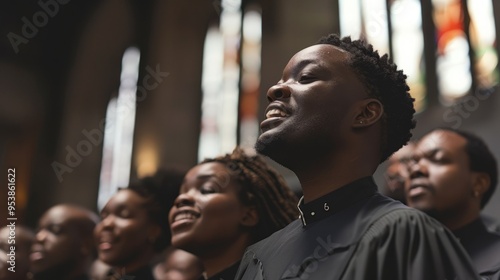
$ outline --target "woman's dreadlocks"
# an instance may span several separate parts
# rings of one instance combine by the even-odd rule
[[[259,220],[254,232],[254,243],[270,235],[274,232],[284,227],[298,217],[297,202],[297,196],[290,189],[285,182],[282,176],[275,171],[271,166],[264,161],[263,157],[258,155],[252,156],[247,155],[241,148],[237,147],[232,153],[211,159],[206,159],[202,163],[216,162],[224,164],[230,171],[232,176],[243,186],[239,194],[242,203],[255,206],[258,212]]]

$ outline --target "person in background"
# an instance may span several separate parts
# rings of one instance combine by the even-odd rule
[[[131,183],[128,187],[119,189],[108,201],[100,213],[101,221],[96,227],[94,233],[97,244],[99,260],[113,268],[108,273],[108,279],[118,279],[129,277],[144,280],[154,280],[151,265],[153,258],[170,244],[170,233],[168,221],[168,212],[175,198],[184,173],[173,170],[159,171],[155,176],[146,177]]]
[[[111,267],[103,262],[97,258],[93,262],[90,267],[89,271],[89,275],[91,280],[105,280],[108,276],[108,272],[110,271]]]
[[[380,194],[372,176],[379,165],[408,142],[415,124],[413,102],[403,72],[385,55],[381,56],[364,40],[356,40],[332,34],[323,38],[316,44],[300,51],[292,57],[285,67],[280,80],[266,92],[269,103],[256,145],[257,152],[267,156],[296,173],[304,193],[299,204],[301,218],[247,249],[235,279],[299,279],[322,280],[329,279],[383,280],[409,279],[416,280],[479,279],[469,257],[452,234],[437,221],[421,212]]]
[[[498,233],[500,234],[500,221],[489,215],[482,213],[480,214],[481,218],[483,221],[488,230],[489,231],[493,232]]]
[[[297,199],[293,192],[289,189],[281,175],[273,169],[258,155],[252,156],[248,155],[241,149],[237,147],[232,153],[206,160],[189,170],[184,179],[180,192],[170,212],[169,218],[172,235],[172,245],[196,255],[203,263],[205,279],[234,279],[238,267],[246,247],[270,235],[285,226],[298,217],[296,206]]]
[[[8,226],[6,226],[0,229],[0,280],[26,280],[29,276],[29,257],[32,244],[35,236],[33,231],[29,228],[20,224],[16,224],[14,229]],[[10,257],[13,255],[15,259],[14,262],[10,263]]]
[[[196,280],[200,279],[204,270],[201,262],[198,257],[194,255],[183,250],[178,249],[171,247],[166,250],[165,255],[163,261],[157,264],[154,269],[154,273],[156,280]]]
[[[91,263],[95,256],[95,248],[93,240],[93,230],[98,221],[98,216],[91,211],[74,205],[66,204],[58,204],[47,210],[39,220],[37,229],[34,241],[31,247],[30,260],[30,269],[33,274],[35,280],[84,280],[89,279],[87,273]]]
[[[481,210],[488,202],[496,188],[497,180],[497,164],[496,160],[482,139],[468,132],[449,128],[439,128],[428,133],[418,142],[413,155],[413,163],[410,169],[410,182],[407,186],[407,197],[408,205],[424,212],[435,218],[452,231],[469,254],[480,275],[489,279],[500,279],[500,235],[488,232],[484,223],[480,217]]]
[[[415,146],[414,142],[410,142],[401,148],[389,157],[387,161],[388,163],[384,174],[386,185],[383,194],[394,199],[406,204],[405,184],[407,184],[409,180],[408,168],[408,164]]]

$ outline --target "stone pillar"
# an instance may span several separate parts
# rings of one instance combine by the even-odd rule
[[[149,43],[143,67],[157,72],[155,81],[151,80],[151,85],[144,97],[140,96],[137,109],[132,172],[132,177],[142,177],[150,174],[159,168],[179,167],[184,168],[189,168],[197,163],[198,140],[200,131],[201,107],[201,80],[203,51],[204,41],[210,16],[216,12],[214,6],[208,1],[200,1],[195,3],[187,1],[156,1],[153,9]]]

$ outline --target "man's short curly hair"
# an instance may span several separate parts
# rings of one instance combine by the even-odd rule
[[[337,47],[350,53],[349,65],[359,76],[368,90],[370,96],[377,99],[383,104],[384,110],[384,115],[382,119],[382,147],[381,162],[385,161],[388,157],[407,143],[412,136],[411,130],[415,127],[416,123],[413,117],[415,112],[413,104],[414,99],[409,94],[409,88],[406,82],[406,76],[402,70],[397,70],[397,66],[390,60],[387,54],[380,56],[378,51],[374,50],[372,45],[363,40],[353,40],[349,37],[340,38],[337,34],[331,34],[320,39],[317,44],[329,44]]]

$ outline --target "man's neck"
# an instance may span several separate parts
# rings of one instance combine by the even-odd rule
[[[315,166],[315,168],[309,168],[309,170],[303,170],[296,173],[302,187],[304,198],[304,202],[306,203],[325,195],[342,187],[349,183],[361,178],[373,175],[373,171],[369,168],[347,162],[342,163],[337,165],[338,166],[326,165]]]
[[[459,216],[455,215],[456,216],[443,217],[439,217],[438,220],[442,223],[449,229],[453,231],[458,230],[471,223],[477,219],[479,218],[479,212],[472,212],[472,211]]]
[[[304,197],[304,202],[307,203],[321,197],[338,189],[354,181],[372,175],[370,174],[366,174],[358,176],[349,178],[348,177],[338,178],[327,183],[321,180],[315,181],[318,183],[314,183],[314,181],[311,181],[306,184],[302,184],[302,188]]]

